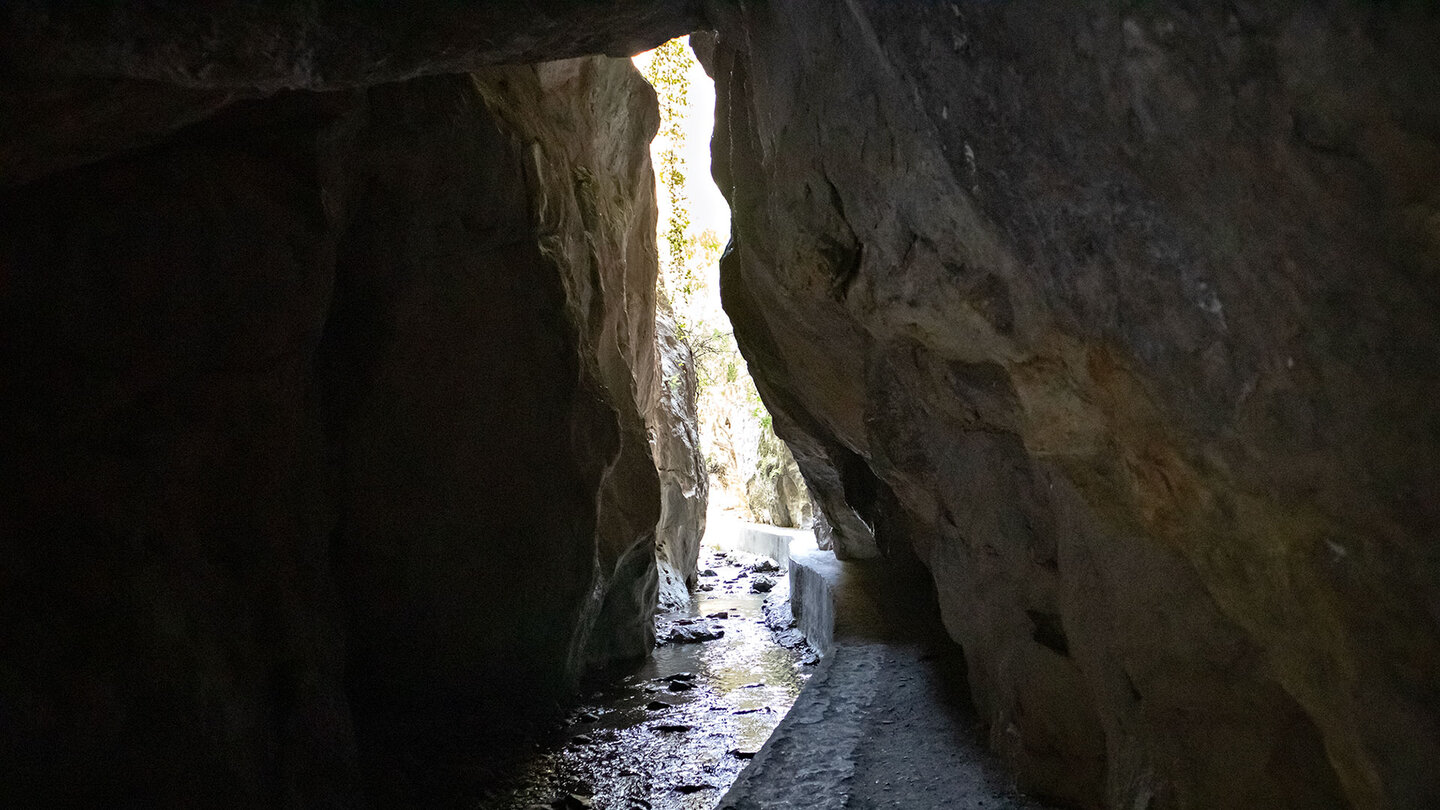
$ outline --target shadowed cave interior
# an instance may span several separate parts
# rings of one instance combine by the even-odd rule
[[[800,479],[818,547],[792,560],[789,578],[808,633],[826,610],[825,656],[773,740],[740,775],[721,807],[981,807],[1001,793],[1017,806],[1168,810],[1243,808],[1427,809],[1440,788],[1440,175],[1440,11],[1432,2],[882,2],[639,0],[388,4],[16,0],[0,13],[0,791],[14,807],[464,807],[592,677],[631,674],[651,656],[661,583],[699,587],[707,473],[696,432],[694,362],[685,329],[657,314],[657,198],[649,145],[660,124],[656,95],[628,58],[684,34],[716,87],[713,175],[733,213],[719,291],[754,384]],[[910,767],[938,773],[948,792],[903,777]],[[970,721],[914,708],[952,700]]]

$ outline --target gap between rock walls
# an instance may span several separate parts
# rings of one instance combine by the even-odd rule
[[[756,616],[710,620],[767,576],[703,577],[702,537],[739,520],[814,531],[817,556],[775,561],[795,576],[799,626],[834,643],[779,727],[790,754],[816,753],[804,726],[853,742],[848,771],[805,794],[817,806],[864,778],[876,806],[971,801],[909,779],[877,740],[904,738],[971,762],[976,733],[1028,797],[1080,808],[1425,808],[1440,794],[1440,562],[1434,553],[1440,485],[1440,319],[1434,294],[1440,18],[1428,4],[956,3],[708,3],[692,0],[280,5],[18,0],[0,16],[0,309],[0,784],[14,806],[414,806],[469,795],[592,673],[616,671],[663,703],[695,672],[694,701],[575,732],[560,746],[582,762],[629,731],[679,746],[701,706],[726,706],[713,773],[737,772],[742,686],[706,660],[665,671],[659,633],[711,633],[781,656]],[[938,683],[872,629],[915,615],[886,583],[891,575],[932,585],[944,635],[961,647],[974,720],[900,705]],[[780,808],[789,754],[758,752],[725,800],[717,780],[653,771],[656,796]]]

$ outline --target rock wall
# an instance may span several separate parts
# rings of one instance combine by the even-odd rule
[[[807,486],[792,453],[784,443],[769,430],[761,429],[758,450],[759,461],[756,471],[745,483],[746,506],[760,523],[789,528],[810,528],[814,518],[814,509]]]
[[[656,319],[659,370],[654,401],[647,410],[656,468],[659,472],[661,492],[661,515],[656,530],[656,550],[660,576],[660,603],[671,608],[688,604],[690,591],[697,583],[700,544],[705,532],[709,482],[706,465],[701,448],[697,408],[698,380],[694,353],[689,345],[677,332],[671,315],[662,308]]]
[[[355,111],[356,98],[284,95],[265,105],[245,105],[150,149],[122,155],[3,193],[0,207],[0,579],[0,785],[15,806],[259,806],[284,803],[339,807],[360,802],[351,715],[342,685],[346,659],[329,549],[333,501],[313,387],[312,361],[326,320],[342,217],[322,200],[340,184],[341,149],[333,136]]]
[[[0,415],[0,593],[0,781],[10,802],[75,806],[395,806],[444,800],[483,773],[513,726],[562,697],[583,671],[633,660],[651,648],[660,488],[645,424],[658,383],[654,328],[655,214],[647,145],[658,123],[653,93],[626,60],[586,59],[326,92],[290,92],[226,105],[204,121],[133,121],[147,144],[6,188],[0,201]]]
[[[932,571],[950,632],[966,649],[975,701],[989,721],[990,739],[1033,791],[1086,808],[1426,807],[1440,791],[1440,513],[1440,316],[1434,290],[1440,263],[1439,21],[1424,4],[1107,2],[906,3],[802,1],[710,5],[719,38],[706,60],[718,83],[716,174],[735,211],[734,239],[721,268],[725,305],[778,432],[791,445],[842,556],[916,554]]]
[[[519,695],[528,709],[543,710],[569,691],[582,671],[639,659],[652,647],[656,579],[653,546],[660,492],[645,430],[640,393],[654,383],[654,201],[646,146],[657,124],[652,91],[626,62],[583,60],[419,80],[369,89],[369,114],[353,155],[357,178],[338,266],[336,305],[320,363],[338,387],[366,382],[334,419],[345,497],[336,538],[340,590],[351,602],[348,682],[363,737],[382,759],[398,749],[418,759],[447,757],[450,740],[464,757],[479,730],[512,721]],[[402,760],[401,771],[423,770]]]

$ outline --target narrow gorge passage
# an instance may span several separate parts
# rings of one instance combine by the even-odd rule
[[[567,715],[565,723],[537,745],[535,755],[514,765],[514,775],[490,786],[473,810],[514,810],[531,806],[604,810],[711,810],[767,739],[793,703],[817,659],[794,630],[787,631],[788,585],[784,572],[765,566],[764,558],[725,548],[726,538],[710,536],[700,559],[708,575],[687,605],[657,615],[660,642],[650,660],[637,671],[613,681],[588,684],[578,705]],[[751,585],[762,577],[773,582],[773,589],[758,590]],[[673,635],[697,634],[703,641],[672,641]]]
[[[694,602],[708,501],[769,524],[814,527],[816,616],[833,619],[835,639],[781,726],[721,800],[744,810],[1052,806],[1090,810],[1434,810],[1440,786],[1440,40],[1440,2],[1338,0],[506,0],[379,3],[372,0],[8,0],[0,5],[0,805],[41,809],[427,810],[476,791],[600,673],[641,673],[572,721],[516,800],[579,803],[544,791],[619,790],[623,802],[710,802],[749,734],[724,650],[766,638],[754,618],[735,619],[731,641],[655,651],[656,608],[711,613],[753,605]],[[963,684],[920,676],[925,653],[854,633],[857,614],[904,628],[915,616],[901,601],[842,586],[899,573],[933,591],[943,637],[964,655]],[[663,747],[701,741],[700,774],[670,771],[663,752],[628,776],[597,761],[613,735]],[[713,132],[683,137],[666,112],[697,100],[692,51],[714,82]],[[677,215],[715,177],[728,225]],[[920,709],[967,690],[974,715]],[[714,732],[670,731],[719,706]],[[663,70],[637,70],[634,55],[664,47]],[[636,709],[653,688],[684,705]],[[714,272],[723,295],[694,286]]]

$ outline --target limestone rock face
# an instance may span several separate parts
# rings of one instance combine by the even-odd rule
[[[654,92],[626,60],[603,61],[588,59],[553,63],[524,69],[494,68],[475,74],[482,94],[520,136],[532,162],[527,168],[542,251],[563,269],[571,318],[582,325],[582,350],[620,419],[619,456],[602,478],[599,536],[602,574],[608,577],[617,564],[644,575],[619,578],[635,584],[606,596],[606,613],[598,620],[590,654],[593,666],[647,655],[654,637],[650,617],[656,599],[653,544],[662,517],[659,482],[648,430],[658,400],[661,347],[657,347],[654,178],[646,149],[659,124]]]
[[[659,374],[656,380],[654,401],[647,408],[655,465],[659,473],[661,493],[661,515],[656,530],[656,552],[660,567],[661,603],[676,607],[688,603],[689,589],[697,583],[699,548],[704,534],[708,499],[708,476],[700,441],[697,407],[698,382],[694,354],[689,345],[677,334],[673,318],[662,309],[656,320]]]
[[[975,701],[990,723],[990,738],[1032,790],[1086,807],[1424,807],[1440,789],[1440,544],[1440,307],[1434,292],[1440,263],[1440,20],[1417,6],[1297,3],[832,3],[714,5],[719,40],[707,58],[718,83],[716,172],[735,212],[734,242],[722,265],[723,297],[758,387],[815,495],[841,555],[916,554],[933,572],[948,630],[966,648]]]
[[[808,528],[814,520],[814,508],[806,485],[793,455],[785,444],[769,431],[761,431],[759,446],[759,462],[756,472],[746,482],[746,499],[749,510],[761,523],[790,528]]]
[[[660,492],[643,410],[656,398],[654,204],[647,145],[658,122],[653,93],[626,60],[591,58],[323,93],[293,92],[233,104],[152,144],[6,190],[0,204],[0,415],[0,594],[0,781],[10,802],[75,806],[387,806],[442,797],[476,774],[514,722],[562,697],[583,671],[635,658],[651,648]]]

